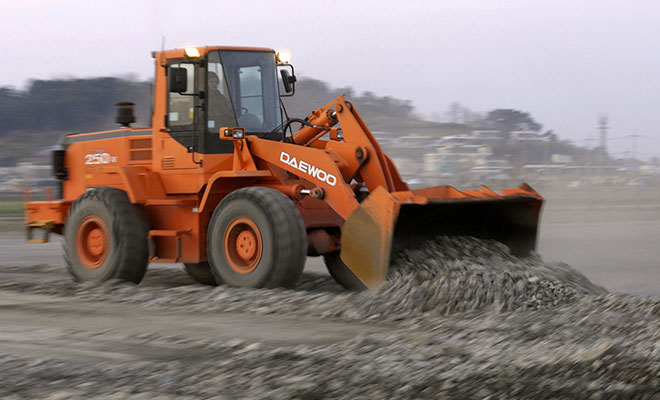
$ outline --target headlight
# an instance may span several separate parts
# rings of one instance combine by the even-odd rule
[[[199,58],[200,56],[199,50],[197,48],[193,47],[186,47],[184,52],[185,52],[186,57],[193,58]]]
[[[238,127],[224,127],[220,129],[220,140],[224,140],[243,139],[245,136],[245,132],[244,128]]]
[[[283,63],[290,63],[290,58],[291,60],[290,53],[286,52],[278,52],[276,56],[278,62]]]
[[[245,135],[245,132],[243,128],[234,128],[233,131],[233,138],[236,139],[243,139]]]

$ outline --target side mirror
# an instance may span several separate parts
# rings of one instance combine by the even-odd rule
[[[292,96],[295,92],[295,82],[298,80],[294,74],[293,65],[287,64],[282,67],[291,67],[291,73],[286,69],[281,69],[280,74],[282,78],[282,82],[286,93],[288,96]]]
[[[187,74],[187,69],[180,67],[170,67],[168,77],[169,75],[169,92],[184,93],[187,91],[187,81],[188,83]]]

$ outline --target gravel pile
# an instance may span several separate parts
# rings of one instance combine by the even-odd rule
[[[1,281],[0,289],[69,296],[83,299],[131,303],[184,311],[237,311],[257,314],[298,315],[387,324],[393,328],[330,345],[270,345],[237,341],[196,341],[164,334],[126,340],[143,341],[145,346],[175,346],[196,357],[121,365],[0,355],[0,397],[65,398],[206,398],[299,399],[414,398],[418,399],[465,398],[527,398],[660,399],[660,299],[610,294],[567,265],[543,262],[540,257],[515,258],[499,243],[472,239],[439,237],[435,242],[403,251],[393,259],[388,282],[374,292],[346,293],[327,276],[305,274],[296,290],[256,290],[195,285],[180,271],[152,269],[141,286],[117,282],[75,284],[65,279],[45,283]],[[35,271],[51,271],[50,267],[36,266]]]
[[[588,294],[605,294],[607,290],[592,283],[583,275],[568,265],[561,263],[544,263],[538,254],[523,258],[513,257],[506,246],[498,242],[462,237],[437,237],[435,242],[425,242],[418,247],[402,251],[393,259],[388,283],[373,294],[378,297],[388,299],[388,311],[404,315],[412,315],[422,312],[444,315],[491,307],[498,311],[511,311],[517,309],[536,309],[574,302],[577,296]]]

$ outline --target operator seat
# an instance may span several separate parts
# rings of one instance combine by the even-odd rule
[[[247,132],[263,132],[263,125],[257,116],[251,113],[247,112],[239,116],[238,121],[238,125],[245,128]]]

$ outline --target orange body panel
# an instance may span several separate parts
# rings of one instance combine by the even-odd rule
[[[62,200],[57,201],[34,201],[26,203],[25,208],[25,214],[26,222],[39,224],[46,223],[50,223],[54,225],[63,225],[65,221],[67,213],[72,201]]]

